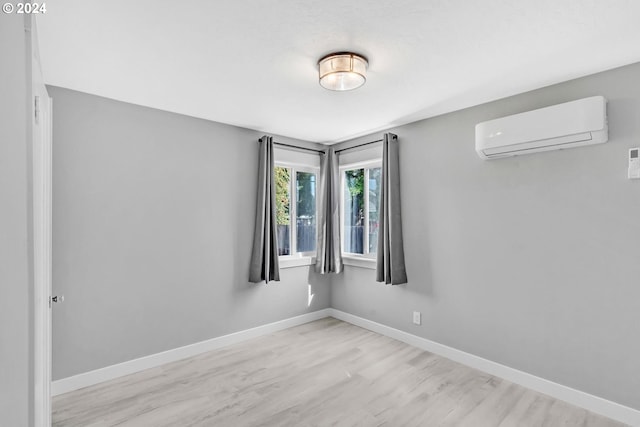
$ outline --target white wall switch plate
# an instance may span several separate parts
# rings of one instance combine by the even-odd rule
[[[421,313],[417,311],[414,311],[413,314],[413,323],[417,325],[420,325],[421,323]]]

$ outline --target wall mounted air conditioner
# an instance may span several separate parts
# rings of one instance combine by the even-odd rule
[[[601,96],[594,96],[484,122],[477,124],[475,129],[476,139],[476,150],[479,156],[484,159],[489,159],[582,146],[607,142],[608,138],[608,130],[606,110],[607,100]]]

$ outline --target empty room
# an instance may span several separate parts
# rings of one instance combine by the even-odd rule
[[[361,0],[115,1],[62,0],[40,3],[2,2],[0,33],[0,427],[75,426],[528,426],[640,427],[640,9],[640,1],[530,0]]]

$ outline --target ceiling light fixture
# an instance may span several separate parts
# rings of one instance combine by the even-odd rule
[[[368,64],[367,59],[360,55],[348,52],[339,52],[330,54],[321,58],[318,62],[319,74],[319,82],[321,86],[327,89],[337,91],[346,91],[358,88],[364,84],[366,80],[366,71]]]

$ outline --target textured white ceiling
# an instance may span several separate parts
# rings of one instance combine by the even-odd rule
[[[46,83],[132,103],[315,142],[335,142],[608,69],[640,61],[640,0],[404,0],[382,1],[360,0],[238,0],[234,1],[60,0],[47,4],[47,14],[37,17],[43,70]],[[328,52],[349,50],[365,55],[370,63],[367,83],[356,91],[338,93],[325,90],[317,82],[317,60]]]

